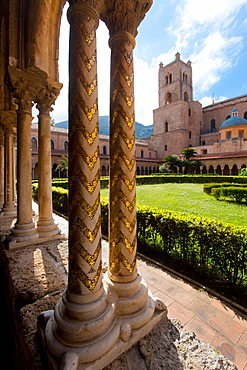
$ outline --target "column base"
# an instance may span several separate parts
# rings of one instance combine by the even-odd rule
[[[46,353],[50,369],[55,370],[100,370],[110,363],[151,331],[156,324],[165,316],[167,316],[167,311],[166,307],[162,301],[155,299],[149,294],[148,304],[145,308],[135,314],[128,315],[128,313],[119,318],[114,314],[111,318],[112,325],[108,325],[108,329],[103,332],[97,328],[100,321],[104,321],[105,313],[94,320],[89,320],[86,322],[75,321],[71,322],[71,331],[77,330],[78,343],[70,343],[70,333],[62,339],[60,339],[60,334],[64,329],[64,325],[69,328],[69,324],[65,317],[61,322],[61,330],[56,323],[56,317],[61,310],[60,315],[65,316],[63,311],[57,304],[54,318],[54,311],[47,311],[42,313],[38,319],[38,331],[41,341]],[[140,322],[140,315],[146,317],[145,324],[135,329],[133,329],[135,319]],[[94,331],[93,339],[81,343],[90,330]],[[112,307],[115,307],[115,298],[110,295],[107,300],[112,303]]]
[[[10,204],[12,205],[3,205],[0,215],[0,217],[12,218],[17,217],[17,209],[16,205]]]
[[[16,223],[14,228],[11,229],[11,233],[7,236],[6,241],[8,249],[13,249],[22,247],[28,245],[30,245],[36,242],[37,244],[38,235],[36,227],[35,229],[35,225],[33,222],[26,224],[20,224]]]
[[[38,220],[37,225],[37,229],[39,236],[39,238],[49,238],[58,235],[61,237],[61,231],[58,226],[59,225],[55,224],[53,218],[52,218],[48,220]]]

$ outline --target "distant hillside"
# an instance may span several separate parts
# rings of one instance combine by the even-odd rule
[[[144,125],[137,122],[135,122],[136,138],[141,139],[147,138],[152,136],[153,131],[153,125],[145,126]],[[99,126],[100,134],[105,135],[109,135],[109,116],[100,116],[99,119]],[[63,122],[55,123],[54,125],[55,127],[68,128],[68,121],[61,121]]]

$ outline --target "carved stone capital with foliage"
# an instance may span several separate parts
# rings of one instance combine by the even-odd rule
[[[109,30],[111,38],[114,34],[123,31],[130,33],[135,38],[137,34],[137,29],[142,20],[144,19],[145,15],[151,6],[153,2],[152,0],[105,0],[105,6],[101,14],[101,18],[105,23]]]
[[[93,17],[98,24],[99,17],[99,13],[100,14],[104,6],[104,0],[69,0],[70,8],[68,14],[68,18],[70,17],[72,12],[85,11],[83,12],[88,13],[88,17]]]
[[[16,113],[11,111],[0,111],[0,128],[2,125],[3,131],[4,129],[5,134],[15,134],[16,132],[16,122],[17,118],[16,117]]]
[[[16,103],[19,105],[19,109],[26,110],[31,110],[33,103],[31,102],[37,103],[39,107],[45,106],[50,109],[51,105],[55,103],[55,101],[61,90],[62,86],[59,82],[53,81],[48,78],[46,73],[41,71],[23,70],[12,67],[9,66],[9,73],[11,85],[10,89],[11,89],[13,96],[17,99]]]

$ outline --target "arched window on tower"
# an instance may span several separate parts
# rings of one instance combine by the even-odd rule
[[[188,112],[188,116],[191,116],[191,109],[189,108]]]
[[[172,94],[171,93],[167,93],[165,99],[165,101],[166,105],[167,105],[171,103],[172,103]]]
[[[107,153],[107,148],[104,144],[103,149],[103,155],[106,155]]]
[[[227,115],[226,120],[232,117],[231,116],[231,115]]]
[[[165,122],[165,132],[168,132],[168,122]]]
[[[169,82],[172,83],[172,74],[170,74],[169,77]]]
[[[31,140],[31,149],[37,149],[37,139],[34,137],[32,137]]]
[[[145,151],[141,150],[141,158],[144,158],[144,152]]]
[[[247,110],[244,114],[243,118],[247,119]]]
[[[165,85],[168,85],[168,76],[166,74],[165,81]]]
[[[189,100],[188,94],[185,90],[184,95],[184,101],[188,102]]]
[[[216,124],[215,119],[212,119],[211,122],[211,132],[215,131],[216,129]]]
[[[55,144],[53,139],[50,140],[51,146],[51,150],[54,150],[55,148]]]

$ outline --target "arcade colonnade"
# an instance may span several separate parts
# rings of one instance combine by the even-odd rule
[[[152,0],[69,0],[68,16],[70,25],[69,76],[69,262],[68,286],[54,310],[41,313],[38,320],[38,331],[48,357],[49,364],[52,369],[101,369],[146,334],[166,313],[166,308],[162,301],[153,298],[137,269],[136,258],[136,202],[134,112],[134,83],[133,52],[138,26],[152,4]],[[16,216],[17,220],[7,239],[9,248],[25,247],[49,239],[61,237],[52,217],[50,145],[50,112],[61,88],[58,79],[57,63],[58,47],[58,32],[62,7],[65,1],[53,0],[42,1],[34,0],[24,1],[10,0],[1,15],[1,26],[5,33],[3,58],[6,69],[1,80],[5,98],[1,103],[1,112],[0,116],[1,130],[0,170],[4,172],[4,182],[0,189],[5,189],[1,217]],[[97,77],[96,31],[100,17],[109,28],[111,55],[110,125],[110,169],[109,246],[109,271],[102,280],[100,197],[100,180]],[[31,185],[31,144],[30,129],[32,117],[31,108],[35,102],[39,111],[39,215],[37,227],[33,221]],[[17,206],[15,205],[14,146],[16,132],[17,136]],[[13,32],[17,17],[19,33]]]

